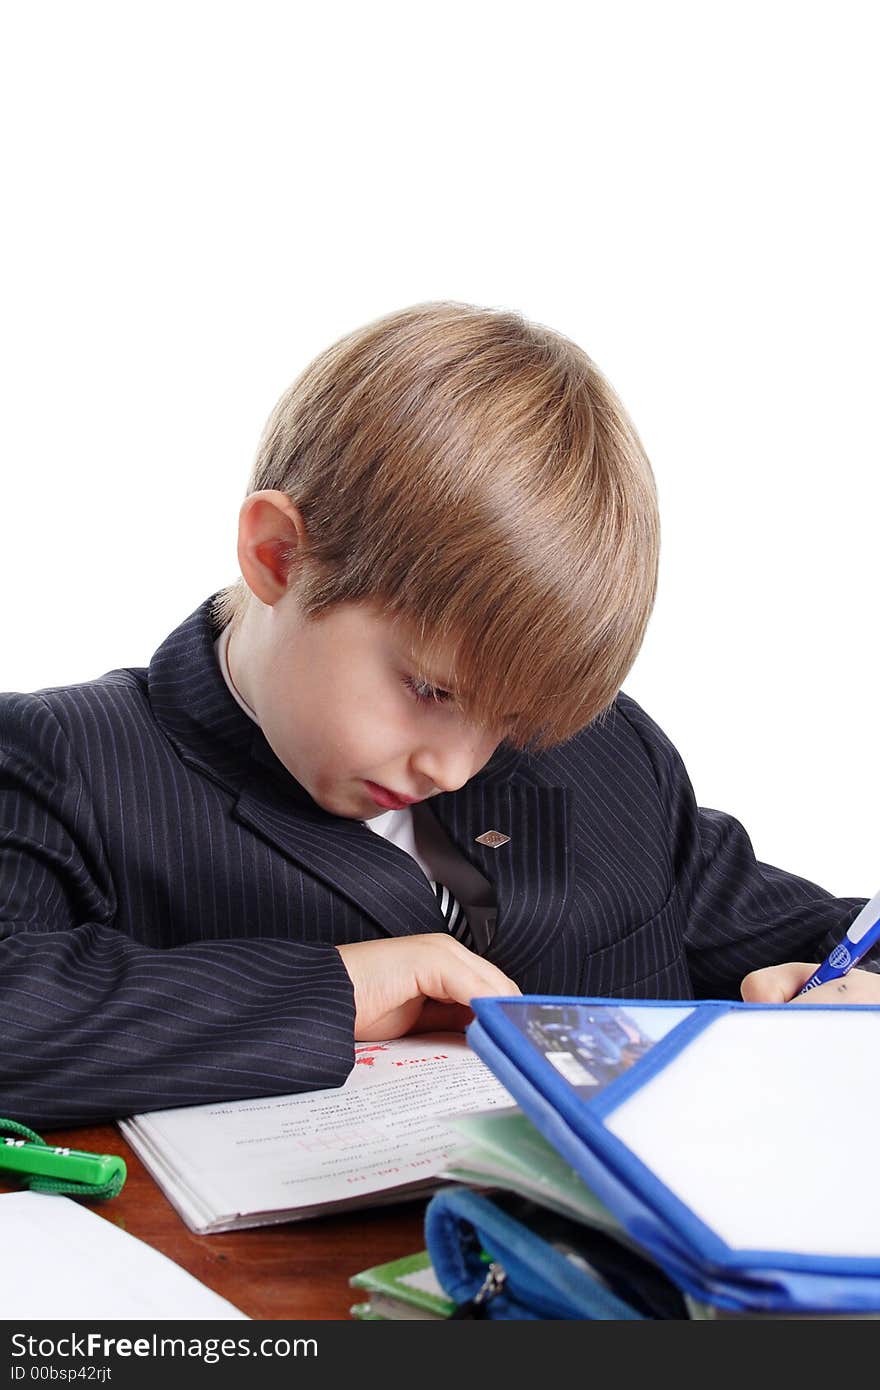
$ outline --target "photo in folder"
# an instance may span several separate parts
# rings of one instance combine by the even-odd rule
[[[872,1171],[880,1155],[880,1111],[874,1102],[880,1041],[880,1007],[776,1006],[710,1001],[683,1004],[542,997],[476,1000],[468,1040],[542,1133],[655,1261],[692,1295],[732,1310],[850,1309],[855,1312],[880,1311],[880,1214],[875,1203],[853,1200],[852,1176]]]

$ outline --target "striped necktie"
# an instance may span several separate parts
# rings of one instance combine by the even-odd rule
[[[435,894],[446,929],[464,945],[474,951],[475,945],[468,922],[462,907],[446,886],[430,879],[431,886]]]

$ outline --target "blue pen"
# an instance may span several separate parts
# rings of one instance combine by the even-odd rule
[[[880,891],[869,901],[850,925],[843,939],[831,952],[827,958],[810,977],[799,992],[799,996],[824,983],[838,979],[847,974],[863,957],[870,948],[880,940]]]

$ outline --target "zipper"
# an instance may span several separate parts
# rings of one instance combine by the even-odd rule
[[[486,1305],[500,1293],[507,1281],[507,1273],[499,1262],[491,1261],[483,1282],[472,1298],[457,1306],[450,1315],[450,1319],[478,1319],[487,1317]]]

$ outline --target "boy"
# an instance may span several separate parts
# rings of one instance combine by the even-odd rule
[[[353,1064],[353,1043],[430,1027],[463,1027],[473,996],[523,991],[642,997],[791,997],[862,906],[757,862],[742,826],[716,811],[698,811],[681,760],[657,726],[618,689],[638,650],[654,597],[659,529],[651,469],[622,406],[588,357],[564,338],[513,315],[442,302],[401,311],[355,332],[320,356],[281,399],[267,424],[239,523],[240,583],[208,600],[161,645],[147,670],[119,670],[81,686],[2,697],[0,713],[0,1112],[39,1127],[101,1119],[146,1109],[341,1085]],[[880,997],[878,978],[865,970],[851,974],[843,1000]]]

